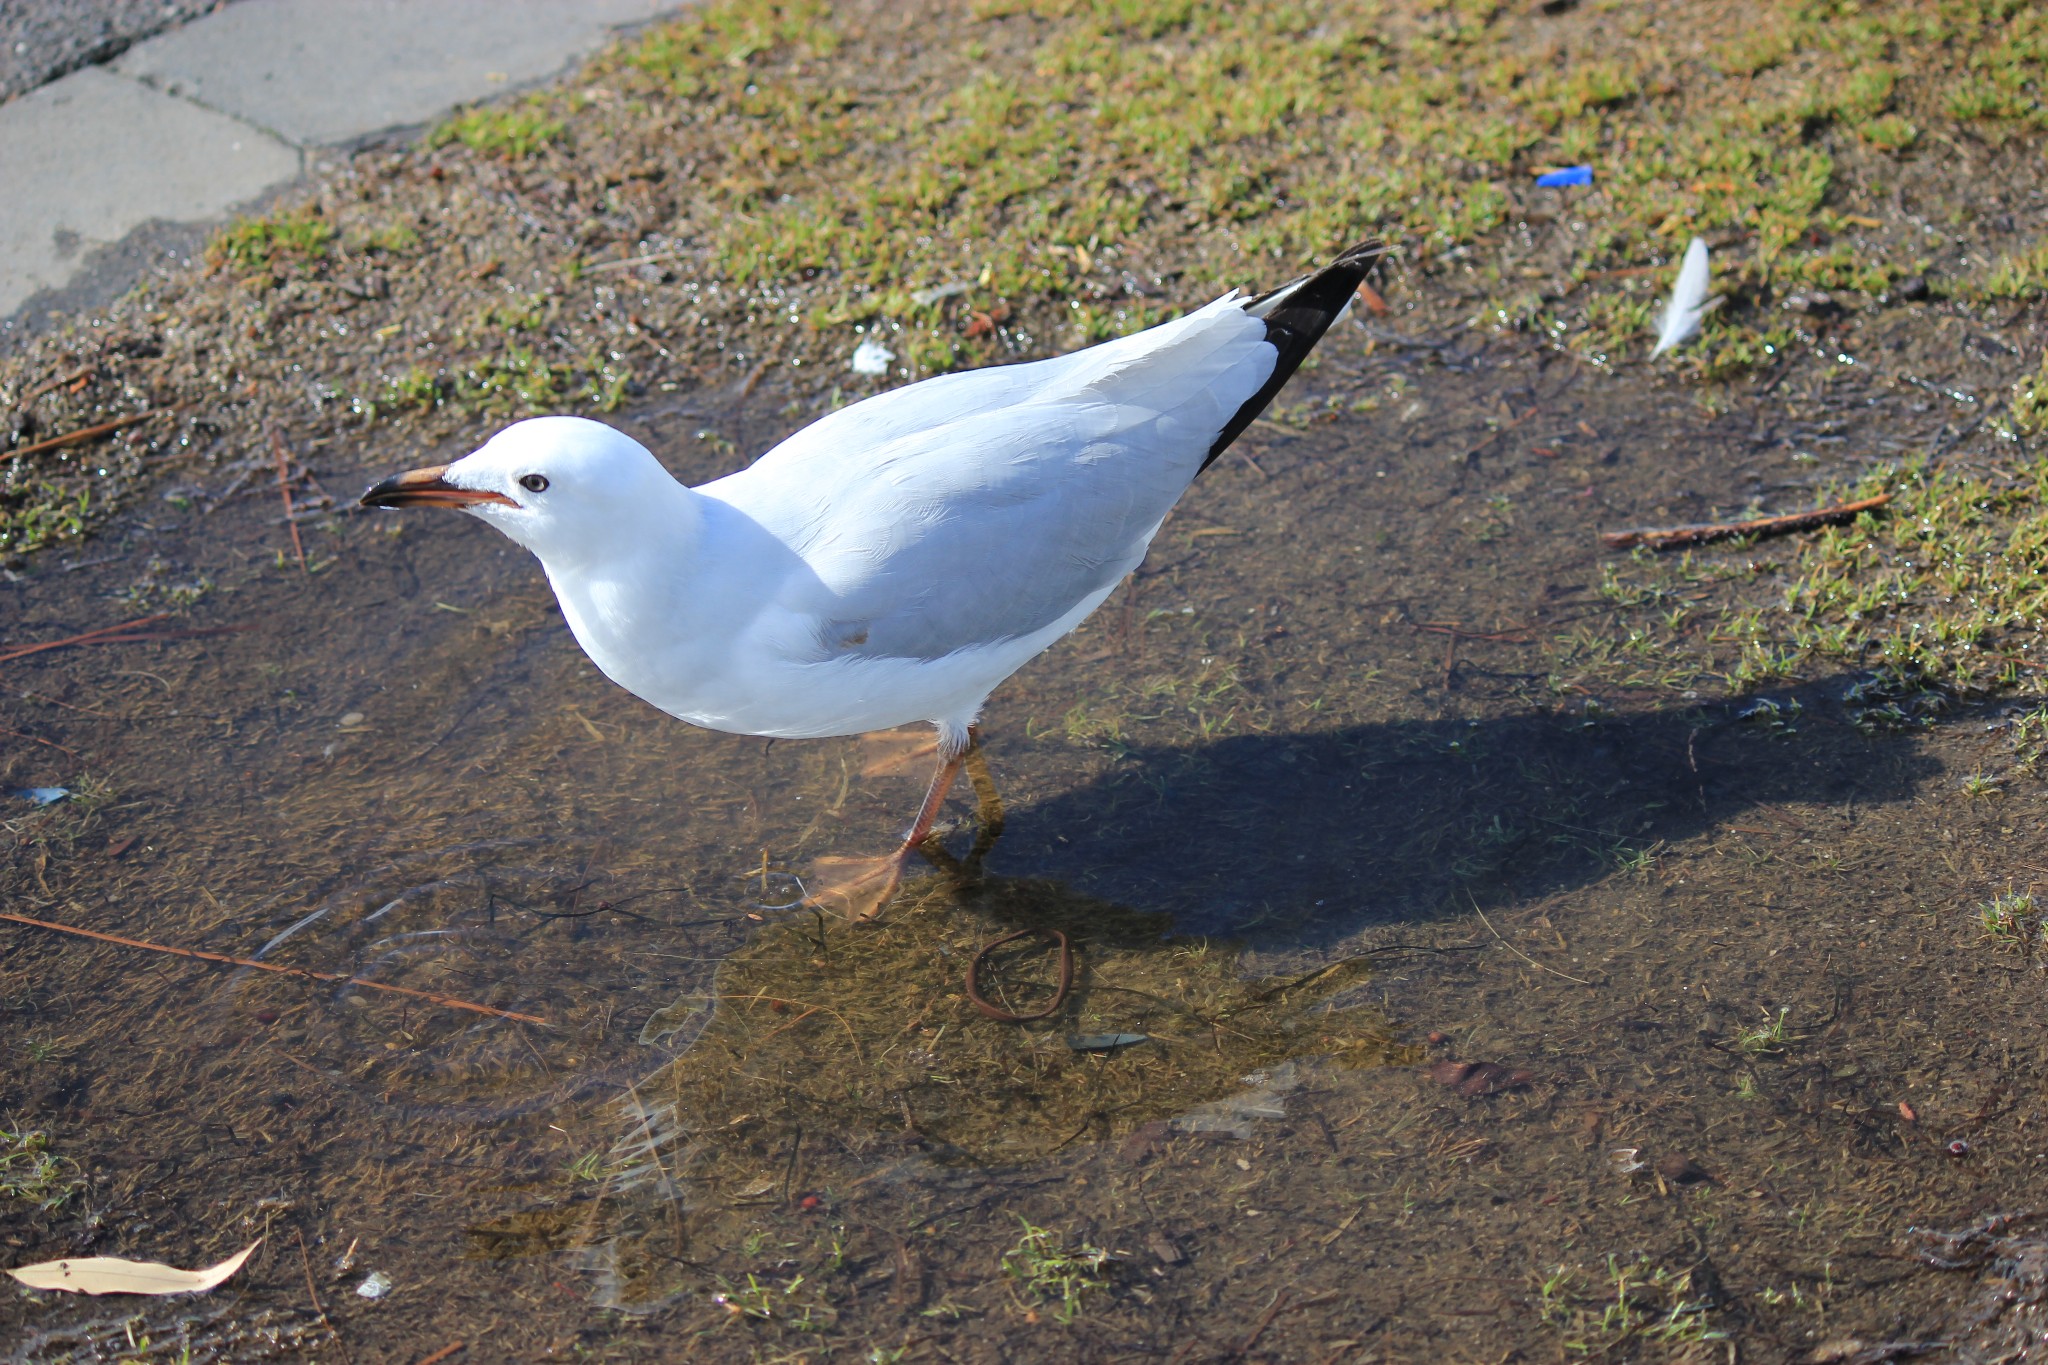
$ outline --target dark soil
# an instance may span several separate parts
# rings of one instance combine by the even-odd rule
[[[0,621],[10,647],[143,620],[123,637],[0,660],[0,904],[7,914],[425,992],[261,972],[0,921],[0,1260],[115,1254],[200,1266],[266,1239],[228,1286],[189,1302],[0,1293],[0,1341],[17,1361],[293,1359],[1607,1361],[2025,1361],[2040,1353],[2044,1093],[2041,724],[2028,690],[1874,692],[1861,659],[1695,684],[1612,589],[1599,531],[1803,507],[1909,447],[1952,469],[2009,469],[2017,438],[1972,408],[2038,347],[2038,309],[1899,297],[1828,315],[1752,382],[1599,362],[1472,314],[1492,286],[1454,263],[1391,281],[1392,314],[1346,322],[1262,420],[1191,491],[1125,594],[996,694],[984,721],[1009,826],[984,859],[918,879],[875,927],[828,922],[791,905],[816,858],[880,852],[917,794],[860,740],[773,744],[688,729],[610,686],[575,648],[532,561],[466,518],[354,511],[373,476],[458,455],[518,407],[499,343],[534,330],[561,406],[602,407],[691,482],[751,458],[834,398],[800,366],[760,367],[779,331],[656,270],[587,318],[540,297],[582,210],[512,166],[463,169],[451,150],[368,154],[319,193],[343,234],[449,183],[449,238],[177,284],[173,304],[16,360],[17,393],[56,379],[15,444],[150,406],[188,404],[110,441],[68,448],[53,508],[104,475],[121,498],[0,571]],[[962,978],[980,946],[1032,925],[1071,935],[1077,989],[1050,1021],[999,1025],[967,1006]],[[408,417],[366,410],[389,325],[447,371]],[[1724,600],[1762,611],[1797,541],[1706,554]],[[2011,145],[1979,153],[1989,197],[2030,195]],[[1000,965],[1018,1000],[1048,977],[1042,949]],[[443,286],[478,315],[479,342],[428,309]],[[629,193],[599,225],[621,252],[639,240]],[[729,326],[649,331],[638,305]],[[956,804],[950,849],[968,854],[972,807]],[[509,228],[530,193],[546,231]]]
[[[1260,426],[1189,495],[1131,594],[998,694],[986,724],[1012,814],[981,889],[924,883],[903,921],[954,912],[963,946],[1032,919],[1122,925],[1064,1020],[1033,1035],[1101,1076],[1105,1112],[1145,1051],[1072,1054],[1068,1031],[1106,1032],[1120,986],[1290,975],[1397,944],[1362,978],[1300,1004],[1384,1016],[1418,1062],[1362,1069],[1313,1062],[1169,1095],[1182,1120],[1001,1113],[1025,1160],[946,1136],[943,1084],[833,1120],[803,1102],[842,1081],[843,1053],[786,1043],[832,1029],[792,964],[784,1007],[726,1027],[725,1068],[763,1059],[752,1116],[689,1107],[702,1009],[644,1045],[649,1018],[715,988],[717,965],[795,912],[772,910],[815,854],[878,848],[915,794],[910,781],[862,777],[857,743],[766,744],[685,729],[603,683],[570,642],[531,563],[476,524],[345,512],[306,529],[310,574],[295,562],[273,492],[126,518],[74,572],[54,562],[7,587],[12,638],[42,640],[141,615],[170,584],[211,583],[178,624],[234,634],[48,651],[7,663],[5,785],[69,785],[82,796],[11,817],[5,895],[11,911],[164,944],[270,957],[549,1017],[549,1030],[8,925],[1,964],[10,1123],[45,1130],[85,1187],[53,1212],[4,1205],[11,1259],[105,1252],[205,1263],[268,1232],[244,1274],[198,1306],[13,1297],[3,1309],[21,1359],[64,1360],[135,1331],[229,1359],[345,1348],[357,1359],[415,1359],[458,1339],[486,1357],[742,1358],[909,1348],[908,1358],[1546,1359],[1723,1357],[1798,1360],[1831,1341],[1937,1340],[1980,1300],[1975,1271],[1927,1270],[1907,1232],[2018,1211],[2041,1187],[2041,959],[1981,941],[1976,904],[2039,878],[2040,787],[2027,779],[1972,797],[1962,779],[1999,763],[2011,742],[1980,710],[1919,734],[1867,736],[1839,702],[1849,678],[1818,678],[1753,704],[1550,691],[1549,641],[1576,619],[1598,621],[1596,534],[1727,482],[1777,395],[1704,416],[1648,376],[1586,385],[1571,362],[1511,347],[1399,345],[1346,329],[1295,396],[1403,399],[1296,433]],[[845,993],[923,997],[922,1010],[855,1040],[864,1059],[909,1039],[939,1071],[1007,1030],[957,1007],[964,950],[891,952],[891,931],[810,924]],[[621,418],[691,479],[724,467],[697,430],[759,450],[785,422],[709,390]],[[1115,1257],[1068,1322],[1000,1266],[1023,1220]],[[313,476],[338,491],[435,452],[373,447],[312,453]],[[1495,406],[1541,400],[1543,416],[1467,455]],[[1852,441],[1889,420],[1881,409],[1843,413]],[[374,1302],[355,1291],[373,1270],[394,1286]]]

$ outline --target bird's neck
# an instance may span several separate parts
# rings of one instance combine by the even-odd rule
[[[646,641],[670,636],[690,597],[691,584],[699,578],[703,515],[700,497],[678,484],[670,494],[622,507],[618,523],[602,537],[584,539],[572,552],[539,554],[570,629],[587,653],[609,676],[632,688],[618,673],[619,662],[644,652]]]

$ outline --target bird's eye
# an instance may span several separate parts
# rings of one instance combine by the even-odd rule
[[[518,481],[521,487],[533,493],[545,492],[549,486],[549,480],[543,475],[534,473],[520,477]]]

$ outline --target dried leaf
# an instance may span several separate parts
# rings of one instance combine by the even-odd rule
[[[89,1257],[46,1262],[10,1269],[7,1273],[29,1288],[99,1295],[118,1294],[164,1295],[210,1291],[235,1274],[260,1243],[261,1238],[235,1255],[209,1268],[191,1272],[159,1263],[138,1261],[117,1257]]]

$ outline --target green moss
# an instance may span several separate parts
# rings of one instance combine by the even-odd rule
[[[2009,409],[2015,433],[2021,436],[2032,436],[2048,430],[2048,354],[2044,354],[2041,363],[2033,373],[2022,378],[2013,388]]]
[[[49,1151],[49,1135],[41,1130],[0,1129],[0,1198],[27,1203],[46,1213],[64,1205],[85,1183],[77,1177],[76,1164]],[[30,1043],[23,1050],[31,1062],[46,1059],[35,1054],[45,1045]]]
[[[1728,232],[1743,244],[1717,261],[1724,278],[1880,291],[1912,266],[1859,239],[1855,270],[1826,206],[1841,190],[1838,143],[1904,152],[1923,136],[1923,121],[1961,81],[2027,97],[2039,85],[2038,22],[1995,0],[1952,0],[1931,16],[1912,6],[1779,5],[1708,21],[1715,69],[1702,72],[1648,39],[1623,52],[1587,37],[1533,49],[1518,16],[1491,3],[1415,8],[1394,24],[1373,4],[1247,5],[1220,0],[995,0],[938,23],[927,62],[889,93],[850,93],[830,55],[866,40],[858,26],[823,4],[728,0],[650,32],[601,65],[596,75],[702,129],[716,127],[722,154],[696,168],[696,199],[673,231],[707,244],[711,276],[738,284],[777,283],[800,289],[813,327],[877,317],[925,324],[929,336],[911,340],[913,375],[985,359],[959,333],[972,313],[1080,301],[1059,344],[1077,344],[1142,324],[1139,313],[1098,307],[1101,288],[1166,234],[1206,290],[1270,273],[1247,255],[1292,267],[1377,228],[1402,238],[1410,266],[1424,271],[1494,238],[1529,205],[1531,168],[1588,161],[1599,165],[1598,190],[1569,200],[1588,228],[1573,244],[1572,278],[1663,259],[1691,233]],[[1604,355],[1622,350],[1621,314],[1642,313],[1646,300],[1581,287],[1563,307],[1543,298],[1513,311]],[[1728,374],[1772,357],[1764,330],[1731,309],[1719,326],[1738,342],[1711,372]],[[896,291],[972,279],[976,292],[922,318]]]
[[[1695,687],[1716,682],[1735,692],[1858,669],[1876,669],[1907,693],[1928,685],[1965,694],[2031,684],[2048,665],[2048,589],[2038,569],[2048,558],[2048,457],[2036,457],[1991,475],[1917,461],[1881,469],[1853,486],[1828,490],[1826,501],[1892,493],[1892,505],[1765,552],[1736,550],[1741,566],[1707,553],[1662,559],[1645,551],[1611,567],[1605,596],[1619,608],[1605,635],[1643,631],[1666,670],[1661,686]],[[1730,598],[1711,613],[1711,629],[1660,616],[1664,604],[1687,598],[1703,603],[1727,596],[1712,589],[1738,579],[1780,594],[1773,606],[1756,606]],[[1587,637],[1576,636],[1558,645],[1565,677],[1645,680],[1626,660],[1588,646]]]
[[[1984,292],[1991,297],[2009,299],[2033,299],[2048,297],[2048,237],[2044,237],[2030,248],[2012,255],[2000,262],[1985,281]]]
[[[289,261],[309,261],[325,256],[335,233],[333,226],[323,217],[317,205],[308,205],[274,215],[239,218],[215,236],[206,248],[209,261],[217,266],[231,265],[244,269],[261,269]]]
[[[1899,114],[1886,114],[1860,123],[1855,127],[1858,135],[1871,145],[1887,152],[1901,152],[1914,145],[1919,139],[1919,130],[1915,124]]]
[[[437,147],[457,142],[479,153],[516,161],[530,157],[546,145],[560,139],[568,127],[564,119],[550,115],[545,97],[534,97],[510,106],[478,106],[454,116],[431,134],[429,144]]]
[[[414,366],[403,375],[387,379],[377,399],[380,406],[398,409],[430,409],[438,405],[444,396],[443,385],[434,373],[420,366]]]
[[[0,490],[0,555],[26,553],[59,541],[75,538],[83,533],[91,517],[93,500],[89,488],[71,492],[45,480]]]

